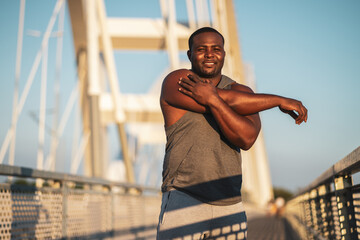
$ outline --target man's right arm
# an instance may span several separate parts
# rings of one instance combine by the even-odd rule
[[[179,86],[178,82],[181,77],[186,77],[186,74],[193,73],[190,71],[185,69],[181,69],[172,72],[166,76],[163,82],[162,87],[160,99],[160,103],[166,127],[172,125],[184,115],[187,111],[191,111],[201,113],[208,112],[208,108],[198,103],[192,98],[182,93],[178,90],[180,86]]]
[[[172,72],[167,76],[165,78],[162,85],[161,97],[161,101],[174,107],[181,109],[200,113],[204,113],[207,111],[206,107],[198,103],[192,98],[185,95],[179,92],[179,79],[187,75],[185,74],[188,73],[194,74],[190,71],[185,69],[181,69]]]

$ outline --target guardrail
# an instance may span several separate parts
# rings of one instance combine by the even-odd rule
[[[303,190],[286,205],[286,216],[302,237],[304,239],[329,239],[356,240],[360,239],[360,185],[353,185],[353,174],[360,172],[360,146],[347,156],[335,164],[321,175],[307,187]]]
[[[156,227],[161,202],[159,189],[130,184],[113,182],[102,179],[85,177],[54,172],[42,171],[29,168],[0,165],[0,175],[9,176],[11,180],[0,184],[0,239],[131,239],[156,239]]]

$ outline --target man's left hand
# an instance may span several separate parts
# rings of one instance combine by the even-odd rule
[[[288,98],[284,98],[284,101],[280,104],[279,109],[283,112],[287,114],[288,114],[295,119],[296,123],[300,125],[303,122],[307,122],[307,118],[308,118],[307,112],[308,112],[305,106],[300,101],[293,99]]]

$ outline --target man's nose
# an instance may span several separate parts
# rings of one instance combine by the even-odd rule
[[[213,57],[213,51],[211,50],[207,50],[205,53],[205,57],[209,58]]]

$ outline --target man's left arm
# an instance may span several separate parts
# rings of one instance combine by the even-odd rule
[[[212,114],[216,120],[222,132],[229,141],[238,146],[242,149],[246,150],[250,149],[255,142],[259,134],[261,127],[261,123],[260,118],[258,113],[253,114],[244,116],[238,113],[236,109],[232,108],[224,101],[223,101],[219,95],[220,101],[211,103],[208,105]],[[248,89],[249,93],[252,93],[251,89]],[[236,91],[236,87],[232,90]]]
[[[255,94],[249,87],[240,84],[234,83],[231,90],[221,89],[217,88],[217,93],[223,100],[226,103],[239,114],[245,116],[254,114],[271,108],[278,107],[283,112],[289,115],[295,119],[296,124],[300,124],[307,121],[307,110],[301,102],[297,100],[276,95],[270,94]],[[183,88],[183,93],[195,99],[200,99],[202,94],[199,90],[205,89],[203,85],[206,85],[207,80],[203,80],[195,75],[188,75],[188,78],[181,78],[179,83]]]

